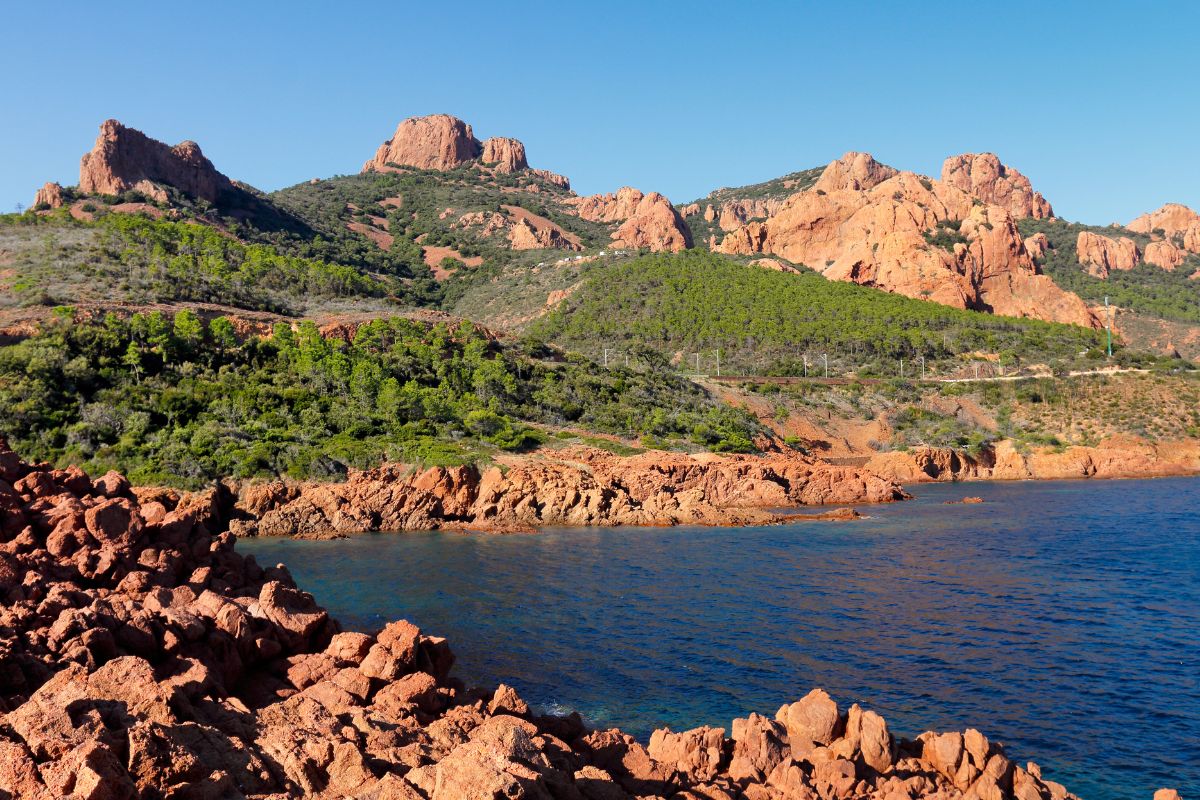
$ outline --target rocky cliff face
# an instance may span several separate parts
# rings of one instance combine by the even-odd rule
[[[1154,241],[1147,245],[1143,254],[1143,258],[1146,263],[1154,265],[1168,271],[1173,271],[1184,263],[1187,256],[1187,252],[1168,241]]]
[[[1017,219],[1031,217],[1040,219],[1053,217],[1052,207],[1040,193],[1034,191],[1028,178],[1016,170],[1001,163],[998,157],[991,153],[958,155],[946,159],[943,165],[941,177],[942,182],[953,186],[987,204],[1001,206]]]
[[[832,279],[850,281],[961,308],[988,310],[998,313],[1092,326],[1099,323],[1080,298],[1062,290],[1041,273],[1027,251],[1010,212],[1001,206],[986,204],[956,186],[885,167],[866,154],[850,153],[829,165],[814,187],[791,196],[779,211],[763,222],[752,222],[729,233],[717,246],[717,251],[735,254],[771,254],[814,268]]]
[[[1106,278],[1112,270],[1130,271],[1142,261],[1142,255],[1135,242],[1127,237],[1113,238],[1086,231],[1079,232],[1076,245],[1077,257],[1080,264],[1088,267],[1088,272],[1096,277]]]
[[[924,734],[911,741],[894,736],[881,716],[854,704],[844,711],[820,689],[780,708],[773,718],[752,714],[724,728],[654,731],[647,747],[618,730],[590,731],[576,715],[557,717],[536,714],[511,687],[471,690],[449,674],[455,658],[445,642],[402,620],[374,634],[344,632],[310,596],[297,588],[284,566],[264,569],[238,553],[217,512],[222,500],[212,492],[179,499],[167,493],[135,492],[115,472],[93,481],[76,469],[54,470],[25,464],[0,447],[0,631],[0,728],[0,796],[33,800],[131,800],[135,798],[317,798],[321,800],[626,800],[630,798],[893,799],[972,797],[1018,800],[1074,798],[1062,786],[1043,778],[1037,765],[1018,766],[979,732]]]
[[[494,164],[497,171],[503,173],[510,173],[529,168],[523,143],[515,139],[503,137],[493,137],[485,141],[483,145],[480,160],[486,164]]]
[[[450,170],[481,156],[481,145],[474,135],[470,125],[455,117],[443,114],[436,114],[431,116],[408,118],[399,124],[392,138],[382,144],[372,159],[364,164],[362,172],[391,170],[390,164],[415,167],[421,169]]]
[[[581,218],[594,222],[621,223],[613,235],[613,246],[656,251],[677,252],[692,246],[691,233],[682,217],[666,197],[656,192],[646,194],[632,187],[623,187],[615,193],[601,194],[571,199],[568,203]]]
[[[168,199],[163,185],[173,187],[190,196],[215,203],[222,193],[233,188],[229,179],[217,171],[195,142],[186,141],[172,147],[149,137],[112,119],[103,122],[93,150],[81,157],[79,190],[89,193],[115,196],[129,190],[137,190],[160,201]]]

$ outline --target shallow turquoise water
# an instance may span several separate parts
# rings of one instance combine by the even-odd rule
[[[368,535],[339,541],[244,540],[237,547],[265,564],[280,562],[350,629],[371,630],[394,618],[407,617],[429,632],[448,636],[459,660],[455,673],[471,684],[511,683],[528,701],[547,709],[580,711],[594,726],[615,725],[644,737],[656,726],[722,725],[751,711],[768,713],[819,685],[844,706],[856,701],[882,712],[895,732],[911,736],[925,729],[979,728],[1020,761],[1036,759],[1049,777],[1087,798],[1148,798],[1158,786],[1176,786],[1186,798],[1200,792],[1200,479],[1013,483],[916,486],[914,501],[869,509],[870,521],[732,529],[585,529],[506,537],[436,533]],[[968,493],[986,498],[983,505],[943,505]]]

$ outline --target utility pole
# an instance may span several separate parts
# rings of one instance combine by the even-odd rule
[[[803,361],[804,373],[804,377],[807,378],[808,374],[808,365],[807,356],[805,353],[802,357]]]
[[[606,369],[608,366],[608,358],[609,348],[605,347],[603,350],[603,365]]]
[[[921,380],[924,381],[925,379],[925,358],[923,355],[918,357],[921,365]]]
[[[695,352],[695,371],[698,376],[700,373],[700,354]]]
[[[978,362],[974,362],[975,380],[978,381],[979,379],[979,364]]]
[[[720,350],[719,348],[715,350],[716,360],[716,377],[720,378]]]
[[[904,361],[902,358],[899,360],[900,376],[901,380],[904,376]]]
[[[1113,310],[1109,302],[1109,298],[1106,294],[1104,298],[1105,307],[1107,312],[1108,319],[1107,328],[1107,355],[1110,360],[1113,354],[1112,343],[1112,332]]]
[[[824,362],[825,374],[825,378],[829,378],[828,358],[827,354],[823,354],[822,358]]]

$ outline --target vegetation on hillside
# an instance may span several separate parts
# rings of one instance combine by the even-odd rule
[[[1079,232],[1088,231],[1112,238],[1128,237],[1134,240],[1143,252],[1151,237],[1122,229],[1088,226],[1056,219],[1048,220],[1024,219],[1017,222],[1022,234],[1027,237],[1038,232],[1045,233],[1051,247],[1040,262],[1044,270],[1061,287],[1078,295],[1091,303],[1102,303],[1106,295],[1112,304],[1131,311],[1165,319],[1200,323],[1200,283],[1188,278],[1200,269],[1200,256],[1190,255],[1184,263],[1173,272],[1143,262],[1130,271],[1113,270],[1105,280],[1088,274],[1086,266],[1079,264],[1076,243]]]
[[[11,264],[16,274],[8,304],[52,306],[89,300],[112,303],[210,302],[253,310],[298,313],[315,302],[340,297],[406,297],[406,287],[394,277],[369,275],[343,264],[284,254],[266,244],[247,244],[212,226],[179,221],[157,220],[141,214],[105,214],[92,221],[75,220],[64,212],[49,216],[29,214],[0,216],[0,246],[13,254]]]
[[[694,353],[700,353],[701,372],[714,373],[718,348],[726,374],[803,374],[803,356],[808,356],[810,375],[823,370],[822,354],[829,356],[831,375],[852,371],[861,376],[896,374],[899,359],[907,359],[911,376],[917,358],[924,357],[929,367],[980,351],[997,355],[1008,366],[1034,363],[1069,364],[1088,352],[1099,358],[1100,333],[1079,327],[965,311],[847,283],[833,282],[815,273],[788,274],[753,267],[710,253],[695,251],[673,255],[653,255],[587,273],[582,286],[550,314],[530,325],[529,333],[599,358],[606,347],[615,353],[631,348],[649,348],[669,357],[678,355],[683,369],[693,368]]]
[[[557,360],[540,346],[502,347],[466,323],[456,329],[395,318],[375,320],[359,328],[352,342],[323,338],[312,322],[276,326],[273,337],[237,339],[232,322],[220,317],[207,324],[186,309],[169,318],[157,312],[121,319],[110,313],[100,322],[77,322],[70,308],[63,308],[32,338],[0,349],[0,431],[25,458],[79,464],[94,474],[118,468],[137,482],[195,487],[219,477],[286,476],[328,478],[385,461],[459,463],[485,457],[490,450],[536,447],[544,435],[532,425],[569,426],[604,433],[641,436],[660,445],[748,451],[758,427],[749,416],[709,398],[704,391],[665,370],[636,372],[622,368],[606,370],[578,356]]]

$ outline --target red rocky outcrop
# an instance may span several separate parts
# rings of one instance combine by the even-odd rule
[[[1088,267],[1088,273],[1100,278],[1107,278],[1112,270],[1131,270],[1141,262],[1142,255],[1135,242],[1126,236],[1116,239],[1087,231],[1078,233],[1076,246],[1078,262]]]
[[[81,157],[79,190],[91,194],[117,195],[129,190],[136,190],[163,202],[168,198],[164,186],[169,186],[195,198],[216,202],[222,193],[232,188],[230,180],[214,168],[195,142],[186,141],[172,147],[149,137],[112,119],[103,122],[93,150]]]
[[[633,187],[623,187],[618,192],[574,198],[568,202],[580,217],[589,221],[621,224],[612,235],[614,247],[676,252],[692,247],[691,233],[683,218],[666,197],[656,192],[645,194]]]
[[[523,143],[515,139],[503,137],[492,137],[483,143],[480,160],[486,164],[494,164],[496,171],[503,173],[510,173],[529,168]]]
[[[34,207],[45,206],[52,209],[62,207],[64,204],[62,189],[61,185],[55,182],[47,182],[44,186],[37,190],[34,200]]]
[[[480,157],[481,145],[474,135],[470,125],[455,117],[444,114],[436,114],[406,119],[399,124],[392,138],[381,145],[374,157],[364,165],[362,172],[392,170],[391,164],[434,170],[449,170]]]
[[[991,153],[958,155],[946,159],[942,169],[941,180],[988,204],[1002,206],[1016,219],[1031,217],[1040,219],[1054,217],[1052,207],[1040,193],[1034,191],[1028,178],[1016,170],[1001,163],[998,157]]]
[[[1012,214],[1006,207],[986,203],[953,184],[887,168],[866,154],[850,153],[828,165],[814,187],[791,196],[777,212],[760,222],[751,222],[728,233],[715,249],[730,254],[770,254],[816,269],[830,279],[849,281],[952,306],[1096,327],[1100,322],[1079,297],[1061,289],[1041,272],[1025,247]],[[957,179],[961,170],[951,170]]]
[[[766,509],[788,506],[894,501],[906,497],[898,484],[860,469],[828,465],[793,453],[758,456],[692,455],[656,452],[625,458],[589,448],[581,448],[549,458],[535,457],[512,459],[502,468],[434,467],[422,472],[400,465],[353,473],[341,484],[251,484],[240,490],[237,529],[268,535],[322,537],[376,530],[423,530],[443,528],[507,531],[553,526],[679,525],[684,524],[717,525],[763,523],[779,518]]]
[[[780,710],[774,719],[752,714],[729,727],[653,733],[648,748],[620,731],[588,731],[577,716],[557,717],[534,713],[512,688],[469,689],[449,675],[454,659],[446,643],[401,620],[373,635],[343,631],[280,567],[264,568],[235,552],[233,535],[220,532],[221,489],[181,498],[169,492],[141,492],[143,503],[116,473],[94,481],[78,470],[25,464],[0,445],[0,797],[45,800],[314,797],[329,800],[628,800],[640,798],[734,798],[826,800],[975,797],[1002,800],[1065,800],[1073,796],[1043,777],[1036,765],[1020,768],[976,730],[898,740],[879,716],[856,705],[844,713],[820,690]],[[450,510],[469,501],[450,479],[439,496]],[[272,489],[241,501],[261,510],[277,500]]]

